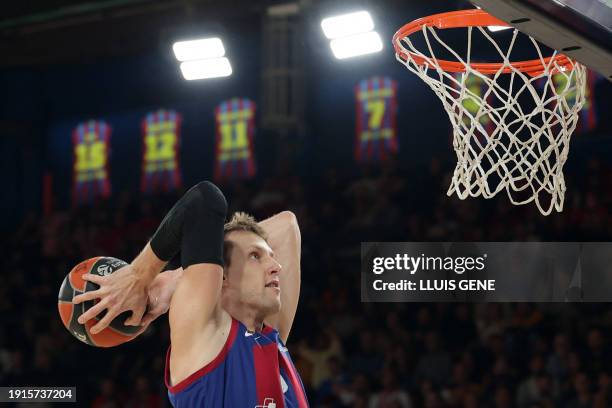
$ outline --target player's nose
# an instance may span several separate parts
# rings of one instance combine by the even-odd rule
[[[270,263],[268,267],[268,272],[273,275],[275,274],[279,274],[282,270],[282,266],[281,265],[276,259],[272,258],[270,258]]]

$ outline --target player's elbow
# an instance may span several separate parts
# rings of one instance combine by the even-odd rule
[[[297,218],[295,214],[291,211],[287,210],[282,212],[279,215],[286,224],[294,228],[299,228]]]
[[[284,224],[293,237],[294,236],[299,240],[301,239],[299,226],[298,221],[296,215],[292,211],[286,210],[279,214]]]
[[[224,195],[216,185],[209,181],[201,181],[196,185],[194,190],[200,194],[195,195],[196,205],[198,205],[209,208],[219,213],[225,218],[228,206]]]

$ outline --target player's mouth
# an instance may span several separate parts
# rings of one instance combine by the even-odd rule
[[[277,288],[276,289],[280,290],[280,288],[279,281],[272,281],[265,285],[265,287],[273,288]]]

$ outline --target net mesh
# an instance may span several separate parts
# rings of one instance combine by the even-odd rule
[[[562,170],[567,159],[571,134],[575,129],[584,100],[586,68],[578,63],[570,62],[570,67],[560,65],[556,58],[544,58],[539,44],[531,37],[522,34],[535,49],[541,65],[538,72],[527,74],[514,67],[510,60],[519,32],[515,28],[507,45],[503,49],[485,27],[467,27],[467,47],[461,56],[441,39],[437,29],[424,25],[420,31],[423,35],[425,52],[419,51],[408,36],[397,40],[402,53],[396,55],[398,60],[429,85],[442,102],[453,126],[453,146],[458,160],[447,195],[455,194],[461,199],[480,196],[490,198],[505,190],[511,202],[516,205],[534,202],[542,214],[547,215],[554,209],[562,212],[566,187]],[[470,66],[473,33],[489,41],[499,55],[501,63],[496,72],[484,74]],[[445,71],[440,65],[435,49],[440,54],[452,55],[461,68],[455,73]]]

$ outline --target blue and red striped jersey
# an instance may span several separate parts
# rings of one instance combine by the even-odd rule
[[[250,333],[241,322],[232,318],[231,330],[224,346],[220,353],[209,363],[182,381],[174,385],[170,385],[169,362],[171,348],[169,348],[166,359],[165,378],[169,398],[174,408],[184,408],[203,407],[207,408],[226,407],[251,408],[307,408],[308,404],[303,385],[287,349],[280,338],[278,331],[266,326],[261,332]]]

